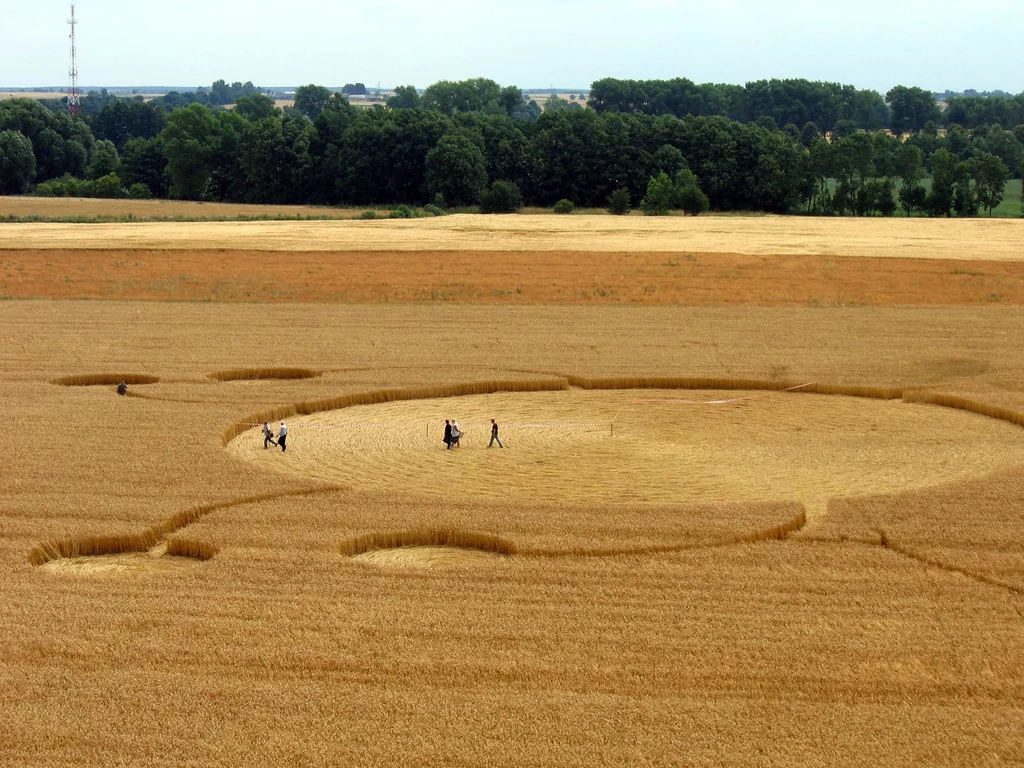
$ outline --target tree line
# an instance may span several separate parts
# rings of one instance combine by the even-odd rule
[[[543,207],[566,201],[578,207],[638,206],[654,214],[668,209],[864,215],[918,214],[971,216],[998,206],[1007,178],[1020,174],[1024,149],[1024,123],[1007,130],[1000,121],[969,127],[954,124],[942,132],[914,89],[892,90],[886,118],[871,93],[817,83],[775,80],[731,90],[744,112],[701,114],[699,106],[682,107],[673,94],[688,92],[687,81],[664,81],[662,92],[648,82],[641,101],[609,80],[595,82],[589,108],[553,102],[547,110],[525,99],[518,88],[479,79],[436,83],[421,93],[411,86],[399,87],[384,108],[359,109],[321,85],[298,88],[294,108],[282,110],[250,84],[239,85],[232,110],[199,101],[106,99],[101,106],[77,118],[29,100],[0,101],[0,193],[156,197],[240,202],[465,207],[496,196]],[[909,121],[909,139],[859,128],[898,119]],[[667,104],[683,114],[662,113]]]

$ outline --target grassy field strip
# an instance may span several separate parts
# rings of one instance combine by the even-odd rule
[[[166,223],[98,224],[0,224],[0,249],[110,249],[125,250],[200,249],[276,251],[411,251],[430,250],[679,252],[882,257],[1024,261],[1024,220],[948,220],[826,219],[783,217],[709,217],[691,218],[587,217],[456,215],[433,219],[368,221],[201,222],[189,225]]]

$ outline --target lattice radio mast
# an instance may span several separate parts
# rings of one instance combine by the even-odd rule
[[[78,88],[78,74],[76,40],[76,27],[78,22],[75,17],[76,4],[72,1],[71,6],[71,16],[68,22],[70,29],[70,67],[69,74],[70,82],[68,92],[67,103],[69,111],[74,115],[78,114],[80,110],[80,96]]]

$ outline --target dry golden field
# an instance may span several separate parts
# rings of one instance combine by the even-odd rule
[[[52,99],[60,99],[66,96],[66,93],[54,91],[0,91],[0,100],[17,99],[47,100]]]
[[[1024,261],[1024,219],[855,219],[780,217],[643,217],[461,214],[427,219],[360,221],[270,221],[204,222],[183,226],[176,223],[150,222],[95,224],[26,223],[7,225],[0,232],[0,245],[3,249],[154,250],[309,251],[454,251],[692,253],[718,253],[756,255],[809,255],[821,257],[885,257],[945,260]]]
[[[0,490],[0,766],[359,765],[1001,766],[1024,764],[1024,320],[1019,306],[758,307],[754,293],[732,306],[452,303],[227,303],[46,299],[0,301],[0,396],[7,444]],[[256,425],[264,418],[291,424],[287,453],[264,449]],[[447,453],[440,439],[444,418],[458,418],[467,433],[461,448]],[[505,449],[485,448],[489,418],[500,421]],[[120,379],[132,382],[126,399],[113,392]]]

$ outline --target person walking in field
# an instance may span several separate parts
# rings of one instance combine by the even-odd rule
[[[268,449],[268,445],[272,444],[276,446],[279,444],[274,439],[274,434],[272,430],[269,426],[269,422],[264,421],[262,431],[264,439],[264,446],[265,450]]]
[[[117,386],[117,394],[123,397],[127,395],[128,391],[128,386],[125,381],[121,381]]]
[[[283,420],[280,424],[277,440],[277,444],[281,447],[283,453],[286,451],[286,444],[288,432],[288,428],[285,422]]]
[[[444,436],[443,440],[446,445],[446,450],[451,450],[452,446],[452,428],[451,424],[449,420],[445,420],[445,425]]]
[[[488,448],[491,448],[496,441],[498,446],[503,449],[503,444],[499,436],[499,428],[494,419],[491,419],[491,436]]]
[[[463,434],[459,427],[458,422],[453,420],[452,422],[451,437],[451,448],[460,448],[460,441]]]

